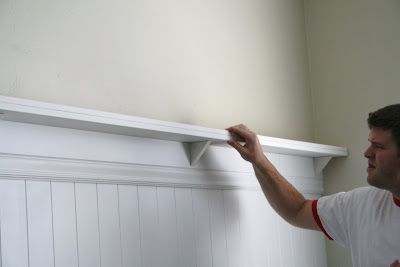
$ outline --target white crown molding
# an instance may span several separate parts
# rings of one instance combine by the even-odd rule
[[[9,179],[38,180],[68,182],[122,184],[157,186],[180,187],[222,189],[233,189],[237,188],[248,189],[255,189],[260,190],[259,185],[253,172],[236,172],[209,170],[202,170],[189,168],[113,163],[109,162],[99,162],[83,160],[75,160],[29,156],[0,154],[0,179]],[[287,179],[302,192],[305,194],[320,195],[323,191],[323,184],[322,177],[311,177],[291,176]]]

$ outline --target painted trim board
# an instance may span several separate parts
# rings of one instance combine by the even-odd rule
[[[226,142],[231,138],[229,131],[186,124],[156,120],[88,109],[48,103],[12,97],[0,96],[0,120],[28,123],[74,129],[140,137],[189,143],[210,142],[214,145],[227,146]],[[260,142],[265,152],[292,155],[298,155],[316,158],[321,157],[340,157],[348,155],[347,148],[334,146],[263,136],[259,136]],[[203,154],[191,156],[197,160]],[[198,153],[204,153],[206,149],[200,149]]]

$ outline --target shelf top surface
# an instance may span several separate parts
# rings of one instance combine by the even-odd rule
[[[84,130],[140,137],[191,143],[209,141],[216,145],[226,145],[226,141],[232,138],[228,131],[224,130],[186,124],[151,119],[94,110],[35,101],[12,97],[0,96],[0,119],[10,121]],[[295,155],[301,155],[311,157],[333,157],[348,156],[347,148],[279,138],[262,136],[258,136],[261,144],[265,152]]]

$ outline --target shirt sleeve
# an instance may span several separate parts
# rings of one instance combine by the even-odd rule
[[[349,214],[351,214],[351,197],[349,193],[338,193],[333,195],[322,197],[319,199],[314,201],[312,206],[313,210],[314,217],[317,223],[328,238],[335,241],[347,249],[349,246]]]
[[[321,221],[317,210],[317,205],[318,201],[317,199],[312,201],[312,213],[314,218],[316,222],[319,227],[329,240],[333,240],[333,239],[326,231]]]

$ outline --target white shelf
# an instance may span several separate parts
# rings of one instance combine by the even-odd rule
[[[2,120],[76,129],[132,136],[191,143],[191,160],[192,164],[196,163],[209,145],[227,145],[226,143],[231,137],[228,131],[185,124],[169,122],[100,111],[41,102],[11,97],[0,96],[0,117]],[[325,158],[320,162],[325,162],[327,158],[347,156],[348,153],[346,148],[340,147],[271,137],[259,136],[260,142],[265,152],[293,155],[298,155],[316,158],[320,159]]]

